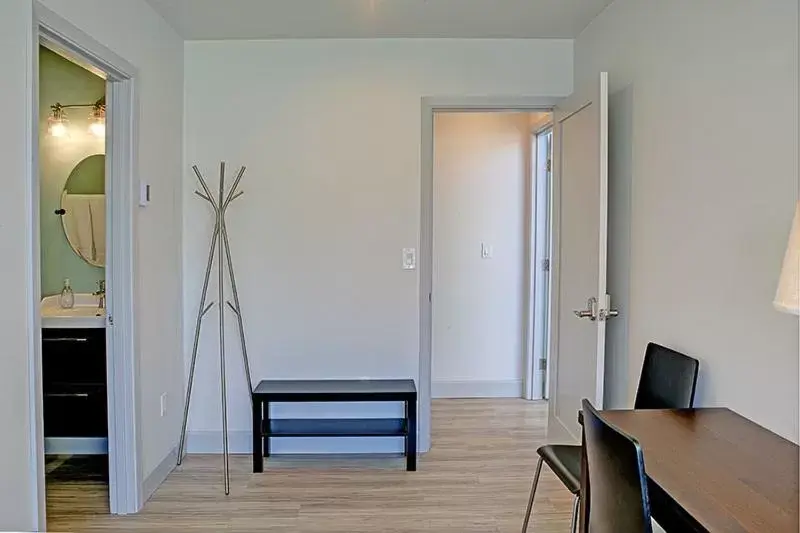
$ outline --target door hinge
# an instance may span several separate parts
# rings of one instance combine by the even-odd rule
[[[429,303],[432,303],[432,294],[433,293],[429,292]]]
[[[107,314],[107,319],[108,325],[112,325],[113,327],[114,321],[113,316],[109,314],[108,316]]]
[[[542,270],[545,272],[549,272],[550,270],[550,260],[548,259],[543,259],[542,264]]]
[[[551,172],[552,168],[552,161],[551,159],[547,159],[546,166],[546,170],[547,172]]]
[[[541,359],[539,359],[539,370],[542,371],[546,371],[547,369],[547,359],[543,358]]]

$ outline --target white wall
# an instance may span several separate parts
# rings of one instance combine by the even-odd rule
[[[185,143],[186,167],[196,163],[208,176],[216,176],[218,161],[249,167],[241,186],[246,194],[230,208],[229,229],[241,296],[254,378],[418,377],[418,273],[401,270],[401,249],[418,246],[420,209],[421,100],[422,96],[567,95],[572,87],[572,45],[570,41],[420,40],[310,40],[246,42],[190,42],[186,44]],[[185,259],[185,352],[189,353],[212,224],[208,207],[191,193],[196,187],[194,176],[185,171],[184,203]],[[218,446],[219,414],[216,311],[212,311],[203,330],[195,399],[190,418],[190,450]],[[239,451],[249,452],[249,403],[236,347],[235,329],[229,329],[229,422]],[[284,450],[299,451],[296,445],[283,442]]]
[[[49,108],[56,102],[81,103],[92,103],[105,96],[106,84],[105,80],[48,49],[40,46],[38,84],[40,109],[44,110],[39,116],[39,222],[41,261],[41,295],[46,296],[60,294],[65,277],[70,279],[71,286],[76,293],[95,292],[98,287],[98,281],[105,276],[105,268],[91,265],[75,252],[65,234],[62,217],[54,216],[54,211],[61,207],[62,194],[72,172],[85,158],[105,153],[105,138],[96,136],[89,131],[89,109],[73,109],[67,112],[69,123],[69,136],[58,138],[48,134]],[[104,173],[97,172],[96,176],[97,192],[103,191]]]
[[[432,397],[521,397],[523,371],[525,221],[526,187],[531,155],[530,117],[528,113],[484,112],[443,112],[434,114],[433,240],[434,246],[433,262]],[[492,248],[492,258],[481,258],[482,243]]]
[[[181,209],[183,78],[183,41],[143,0],[110,2],[102,0],[43,0],[46,6],[135,66],[140,71],[137,86],[140,107],[138,168],[141,179],[151,184],[151,202],[148,207],[137,211],[136,275],[135,279],[140,411],[140,430],[143,446],[142,466],[144,475],[151,473],[176,445],[179,431],[184,383],[181,350],[182,281],[181,260]],[[167,392],[167,416],[160,417],[160,395]]]
[[[630,166],[616,171],[631,174],[630,283],[627,398],[632,400],[646,343],[652,339],[700,358],[701,362],[697,404],[727,406],[786,437],[798,442],[798,319],[773,310],[772,302],[798,191],[798,3],[781,0],[672,0],[616,0],[576,39],[575,84],[594,83],[597,71],[609,70],[612,94],[631,85]]]
[[[615,319],[607,321],[604,400],[604,408],[629,408],[629,375],[636,372],[630,369],[628,342],[630,318],[630,282],[631,238],[632,140],[633,89],[630,85],[610,95],[608,105],[609,111],[608,216],[608,267],[607,290],[612,297],[612,307],[620,312]]]
[[[136,282],[139,320],[139,358],[142,438],[144,447],[143,470],[146,476],[175,445],[178,423],[177,410],[160,420],[158,406],[160,392],[165,390],[176,399],[181,395],[183,378],[180,362],[181,298],[180,242],[181,198],[178,189],[181,175],[182,41],[143,1],[107,2],[99,0],[46,0],[46,5],[139,68],[140,125],[139,170],[153,185],[155,194],[150,209],[138,213],[137,272]],[[32,0],[6,0],[0,3],[0,61],[4,73],[0,80],[0,113],[4,117],[0,136],[0,154],[5,168],[1,178],[4,192],[0,197],[0,250],[4,259],[3,271],[6,281],[3,309],[0,313],[0,336],[3,340],[0,382],[4,397],[0,411],[0,425],[14,430],[4,432],[0,454],[0,530],[30,530],[35,526],[37,501],[30,464],[32,430],[29,426],[29,403],[32,399],[28,362],[28,331],[34,326],[33,317],[38,308],[25,284],[31,267],[28,243],[32,213],[27,211],[29,151],[33,73],[32,12]]]
[[[28,332],[32,326],[33,312],[32,296],[28,294],[26,280],[30,279],[30,256],[25,228],[32,229],[32,215],[24,199],[31,197],[26,178],[32,154],[28,146],[33,134],[29,109],[32,99],[32,56],[39,51],[32,46],[32,8],[30,0],[6,0],[0,3],[0,63],[4,71],[0,79],[0,114],[3,118],[0,130],[0,157],[4,169],[0,177],[3,192],[0,196],[0,254],[3,258],[3,304],[0,308],[0,338],[2,342],[0,353],[0,387],[3,397],[0,407],[0,427],[4,428],[0,448],[0,530],[31,530],[35,522],[37,499],[31,467],[33,430],[29,418],[31,397],[29,383],[28,350]]]

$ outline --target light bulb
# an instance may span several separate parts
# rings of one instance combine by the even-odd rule
[[[61,137],[65,137],[68,133],[66,125],[60,121],[54,121],[50,126],[50,131],[51,136],[59,138]]]
[[[89,128],[90,133],[97,137],[101,138],[105,138],[105,123],[99,120],[94,122],[90,123]]]
[[[90,123],[89,128],[89,132],[95,136],[105,138],[105,105],[97,103],[93,108],[89,117]]]
[[[51,136],[58,138],[68,136],[69,132],[67,126],[68,122],[65,116],[64,108],[61,104],[57,103],[51,107],[51,112],[48,118],[48,130]]]

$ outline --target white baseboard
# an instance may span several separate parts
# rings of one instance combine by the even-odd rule
[[[522,397],[522,380],[495,380],[491,381],[473,380],[464,380],[460,381],[434,381],[432,384],[432,398],[518,398]]]
[[[293,454],[393,454],[404,453],[404,440],[399,437],[344,437],[322,438],[300,437],[271,438],[271,453],[276,455]],[[221,454],[223,449],[221,431],[190,431],[187,435],[186,449],[188,454]],[[229,431],[228,445],[230,454],[252,454],[252,431],[244,431]]]
[[[549,412],[548,414],[547,429],[547,438],[548,442],[569,444],[580,445],[581,441],[580,435],[576,436],[571,433],[570,431],[558,417]]]
[[[169,453],[161,462],[145,479],[143,485],[143,501],[146,502],[161,485],[176,466],[178,456],[177,447],[172,449]]]

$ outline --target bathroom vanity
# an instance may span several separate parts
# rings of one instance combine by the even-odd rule
[[[42,359],[45,454],[70,454],[74,455],[107,454],[108,421],[107,412],[105,309],[101,308],[99,296],[91,294],[75,294],[75,307],[68,309],[60,308],[57,296],[46,297],[41,303],[42,329]]]

